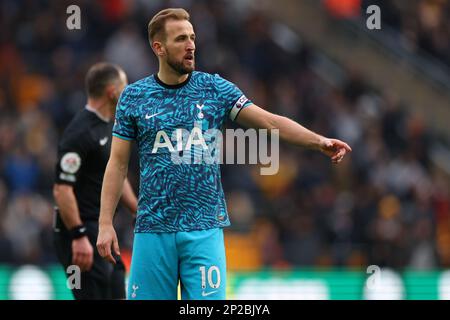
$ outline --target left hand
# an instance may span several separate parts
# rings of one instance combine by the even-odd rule
[[[324,154],[330,157],[332,161],[333,165],[341,162],[346,154],[352,151],[351,147],[349,145],[342,141],[335,139],[324,138],[321,142],[319,146],[319,150]]]

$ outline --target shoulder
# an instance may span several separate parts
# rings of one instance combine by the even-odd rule
[[[96,119],[94,113],[90,112],[83,108],[82,110],[78,111],[69,123],[65,130],[63,135],[66,137],[72,137],[79,138],[87,135],[87,134],[94,123]]]
[[[227,80],[217,73],[212,74],[204,72],[194,71],[192,77],[197,84],[202,84],[206,87],[213,88],[220,90],[227,86],[234,85],[234,84]]]
[[[145,100],[145,95],[149,93],[149,89],[151,85],[151,76],[150,76],[127,85],[124,89],[121,94],[116,108],[116,112],[120,115],[125,114],[129,114],[139,106],[141,101]],[[117,113],[116,116],[117,119]]]
[[[213,82],[224,80],[219,74],[215,73],[213,74],[205,72],[198,71],[194,71],[192,74],[192,77],[193,79],[198,81]]]
[[[126,86],[121,94],[121,102],[128,102],[123,100],[127,98],[130,103],[134,100],[142,97],[146,94],[150,93],[157,88],[153,75],[143,78],[132,83]]]
[[[79,145],[85,145],[91,141],[91,134],[90,130],[95,124],[95,115],[88,111],[84,109],[78,112],[70,122],[64,131],[60,139],[60,147],[67,147]]]

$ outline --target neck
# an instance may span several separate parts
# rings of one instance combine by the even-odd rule
[[[98,99],[88,98],[87,105],[91,108],[103,118],[109,121],[114,117],[114,114],[111,107],[109,102],[108,102],[104,99]]]
[[[160,63],[158,74],[158,78],[163,82],[166,84],[171,85],[175,85],[179,84],[183,82],[188,78],[189,74],[185,74],[181,75],[171,68],[168,64],[164,63]]]

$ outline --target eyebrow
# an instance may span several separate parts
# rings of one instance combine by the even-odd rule
[[[185,34],[181,34],[175,37],[175,39],[178,39],[188,37],[194,37],[194,38],[196,37],[195,33],[193,33],[189,35]]]

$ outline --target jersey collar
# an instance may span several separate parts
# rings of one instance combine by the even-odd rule
[[[110,120],[101,115],[98,111],[94,109],[87,104],[86,103],[85,109],[90,112],[94,113],[98,118],[107,123],[111,122],[110,121]]]
[[[154,75],[154,78],[157,83],[165,88],[170,89],[177,89],[182,87],[186,85],[189,81],[192,75],[192,71],[188,76],[186,80],[181,83],[172,85],[164,83],[158,76],[156,72]]]

